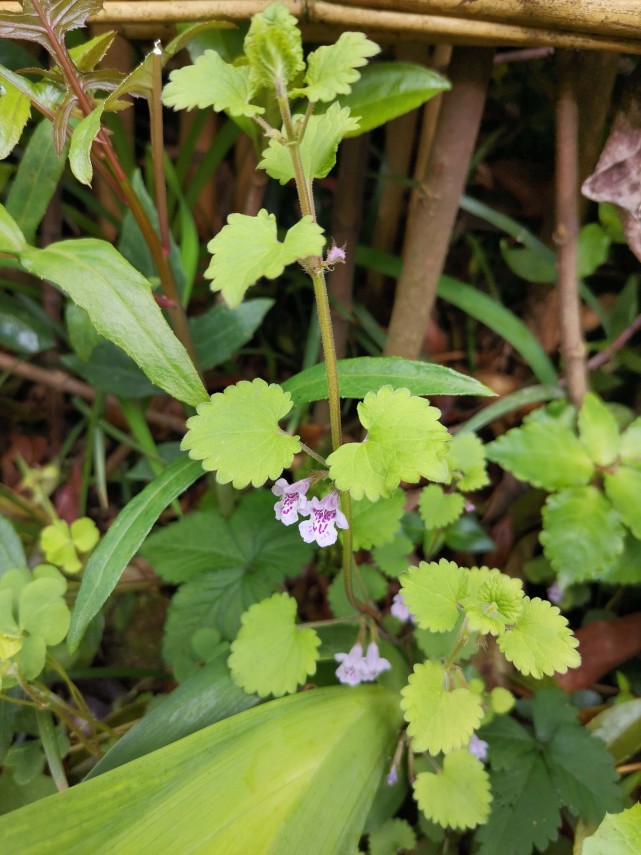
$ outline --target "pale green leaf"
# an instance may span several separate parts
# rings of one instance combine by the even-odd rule
[[[405,819],[389,819],[370,834],[368,843],[369,855],[396,855],[397,852],[413,850],[416,843],[416,837],[412,828]]]
[[[27,243],[25,237],[20,228],[4,206],[0,204],[0,251],[11,253],[18,253],[26,247]]]
[[[445,493],[442,487],[436,484],[431,484],[424,488],[421,493],[418,506],[420,515],[427,530],[432,530],[446,527],[460,516],[464,509],[464,497],[459,493]]]
[[[77,124],[73,131],[69,152],[69,161],[71,169],[76,178],[82,183],[90,186],[93,175],[93,167],[91,161],[91,152],[93,143],[101,128],[101,120],[105,106],[103,102]]]
[[[99,530],[94,522],[87,517],[82,517],[71,523],[70,530],[71,538],[77,550],[82,553],[88,553],[95,547],[99,540],[100,536]]]
[[[191,458],[202,461],[203,469],[215,472],[218,483],[232,483],[238,490],[250,484],[260,486],[269,479],[276,480],[285,468],[291,464],[294,454],[300,450],[299,438],[290,436],[279,428],[278,423],[291,409],[291,397],[275,384],[269,384],[259,378],[252,381],[242,381],[226,388],[224,392],[212,395],[211,400],[197,406],[197,415],[190,418],[187,423],[188,431],[180,447],[188,450]]]
[[[248,67],[236,66],[225,62],[215,50],[206,50],[193,65],[174,70],[170,73],[169,80],[163,91],[163,104],[176,110],[213,107],[217,111],[228,111],[231,115],[250,117],[264,113],[264,108],[250,104],[254,93],[254,88],[250,83]]]
[[[372,552],[372,556],[377,566],[388,576],[392,578],[398,578],[402,573],[406,572],[411,564],[409,557],[414,545],[411,540],[403,534],[397,534],[392,541],[381,546],[375,547]]]
[[[250,27],[244,42],[245,55],[249,63],[250,78],[256,87],[267,87],[273,90],[277,84],[284,85],[295,78],[304,66],[301,34],[295,17],[280,3],[273,3],[262,12],[252,17]]]
[[[641,467],[641,416],[630,424],[623,433],[621,439],[621,460],[626,464],[637,467]]]
[[[31,110],[31,103],[29,98],[8,81],[3,81],[0,85],[0,160],[4,160],[11,153],[18,142],[29,118]]]
[[[551,491],[564,487],[586,485],[594,474],[594,466],[580,441],[570,429],[559,424],[553,426],[536,422],[529,422],[520,427],[509,431],[498,439],[486,446],[486,454],[489,459],[499,464],[520,479],[538,487]]]
[[[205,389],[185,349],[169,327],[152,295],[149,282],[119,254],[115,248],[105,241],[88,238],[54,243],[41,250],[27,248],[21,254],[21,262],[28,271],[57,285],[78,305],[85,309],[98,332],[126,352],[139,366],[153,383],[177,399],[194,406],[206,398]]]
[[[521,580],[511,578],[497,571],[493,571],[489,577],[479,585],[474,584],[475,576],[488,568],[475,568],[470,571],[470,596],[466,597],[463,603],[469,627],[472,631],[496,636],[503,632],[507,626],[517,622],[523,611],[523,590]]]
[[[490,697],[490,702],[493,712],[499,715],[503,715],[510,711],[515,706],[515,697],[509,690],[501,686],[496,686],[491,690]]]
[[[619,514],[624,523],[628,526],[636,538],[641,539],[641,469],[633,468],[629,466],[621,466],[613,473],[604,473],[605,492],[614,508]]]
[[[412,568],[400,579],[404,601],[415,618],[419,627],[434,632],[443,632],[451,630],[456,624],[460,615],[460,605],[468,592],[468,571],[445,559],[441,559],[438,563],[421,562],[417,568]]]
[[[355,851],[381,776],[386,772],[400,722],[396,694],[376,685],[314,690],[261,705],[194,733],[142,758],[0,818],[0,837],[6,852],[47,852],[53,849],[73,855],[90,852],[220,853],[226,855],[253,855],[259,851],[290,855],[307,854],[312,840],[316,855],[334,855]],[[80,825],[69,818],[82,817]]]
[[[474,433],[460,433],[452,438],[448,447],[448,463],[452,472],[452,476],[458,490],[465,492],[478,490],[490,483],[487,472],[484,447],[480,439]]]
[[[15,568],[26,567],[27,561],[22,544],[11,523],[5,518],[0,516],[0,578],[8,571]]]
[[[580,439],[592,461],[599,466],[609,466],[616,460],[619,453],[621,442],[617,421],[610,410],[599,397],[590,392],[585,395],[583,404],[578,415],[578,424]]]
[[[344,444],[327,458],[330,469],[330,475],[339,490],[348,490],[356,500],[365,496],[374,501],[381,496],[387,496],[401,481],[416,482],[422,477],[443,481],[449,473],[445,457],[449,435],[439,421],[440,411],[430,406],[427,400],[410,394],[406,389],[393,390],[391,386],[385,386],[376,393],[369,393],[357,407],[361,423],[368,433],[364,442]]]
[[[69,524],[62,520],[55,520],[52,524],[43,528],[40,533],[40,544],[47,561],[63,568],[66,572],[71,574],[79,572],[82,567],[72,540]]]
[[[416,752],[428,751],[432,755],[447,753],[468,743],[473,732],[480,724],[483,714],[482,699],[466,688],[451,688],[453,680],[440,663],[429,661],[416,665],[407,685],[402,691],[401,707],[408,723],[408,733],[412,740],[412,749]]]
[[[338,145],[345,136],[358,128],[358,121],[350,115],[348,108],[341,108],[338,103],[333,103],[324,115],[312,116],[308,121],[304,136],[299,147],[304,174],[308,180],[326,177],[335,164]],[[294,170],[289,148],[273,137],[269,142],[268,148],[263,151],[263,159],[258,165],[272,177],[284,185],[294,178]],[[296,115],[295,120],[299,121],[302,117]]]
[[[232,308],[239,306],[248,288],[262,277],[273,279],[281,275],[286,266],[298,260],[319,255],[322,251],[325,241],[322,228],[312,221],[311,217],[305,216],[288,231],[282,244],[277,237],[276,217],[263,209],[255,217],[237,213],[230,214],[227,225],[208,243],[208,250],[214,255],[204,275],[212,280],[212,291],[221,291],[228,305]]]
[[[305,96],[310,102],[331,101],[339,94],[348,94],[351,90],[351,85],[361,77],[357,69],[366,65],[369,58],[379,53],[381,48],[360,32],[343,32],[334,44],[322,46],[307,56],[306,86],[291,92],[291,97]]]
[[[564,585],[595,578],[614,561],[617,555],[622,552],[624,543],[624,531],[619,514],[595,486],[569,488],[549,496],[542,512],[544,529],[540,536],[545,555],[562,579]]]
[[[386,498],[381,498],[374,502],[365,497],[352,502],[352,532],[353,546],[355,550],[372,548],[392,541],[399,528],[405,501],[405,493],[400,489],[396,489]]]
[[[606,568],[600,576],[600,581],[610,584],[626,585],[631,584],[641,584],[641,541],[628,532],[624,542],[623,551],[616,557],[613,563]]]
[[[29,635],[24,638],[22,646],[20,650],[16,655],[16,661],[23,676],[27,681],[31,681],[37,678],[41,673],[45,667],[46,655],[46,643],[44,637],[39,635]]]
[[[232,676],[235,682],[248,693],[256,693],[262,697],[272,694],[278,697],[284,694],[295,692],[298,685],[304,683],[307,676],[315,674],[320,638],[314,630],[295,626],[297,603],[289,594],[274,594],[270,599],[254,605],[243,615],[241,628],[232,646],[232,651],[228,661]]]
[[[563,674],[570,668],[580,666],[581,658],[577,651],[578,643],[568,626],[568,622],[558,608],[538,598],[523,597],[523,612],[516,624],[498,637],[498,646],[505,656],[522,674],[540,679],[545,675],[550,676],[556,672]]]
[[[428,818],[442,826],[459,829],[472,828],[486,821],[488,816],[492,799],[488,774],[480,761],[463,748],[444,757],[442,770],[438,773],[422,772],[418,775],[414,783],[414,794],[419,807]]]
[[[35,579],[22,590],[19,600],[19,623],[22,630],[32,634],[42,636],[47,644],[51,646],[58,644],[64,639],[68,631],[70,623],[70,612],[60,593],[59,585],[54,579],[44,578]]]
[[[387,591],[387,582],[377,569],[371,565],[365,564],[360,564],[354,573],[353,584],[356,597],[362,601],[368,600],[375,602],[383,597]],[[335,617],[347,617],[355,614],[355,609],[349,601],[345,590],[344,573],[342,568],[330,584],[328,591],[328,599],[331,610]]]
[[[641,849],[641,804],[638,803],[618,814],[607,814],[605,818],[595,833],[584,840],[582,848],[582,855],[637,855]]]

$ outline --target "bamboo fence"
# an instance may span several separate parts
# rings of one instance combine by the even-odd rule
[[[357,0],[330,2],[326,0],[284,0],[285,4],[300,21],[309,37],[322,39],[339,30],[359,29],[385,42],[418,42],[483,45],[520,45],[583,49],[596,49],[641,54],[641,0],[371,0],[366,4]],[[91,21],[121,26],[142,25],[148,28],[177,22],[224,18],[232,20],[246,20],[269,5],[272,0],[105,0],[104,9]],[[0,0],[0,13],[20,10],[21,4],[12,0]]]

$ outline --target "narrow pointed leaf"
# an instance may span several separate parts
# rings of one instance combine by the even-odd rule
[[[105,106],[103,101],[92,112],[78,123],[73,132],[69,152],[69,159],[72,172],[80,182],[90,186],[93,175],[93,167],[91,161],[91,152],[93,143],[100,130],[102,114]]]

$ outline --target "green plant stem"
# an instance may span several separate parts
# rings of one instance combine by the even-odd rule
[[[36,715],[39,733],[51,775],[58,791],[60,792],[68,789],[69,785],[67,780],[59,750],[58,741],[51,712],[43,710],[37,710]]]
[[[150,137],[154,179],[155,195],[161,239],[161,248],[164,255],[168,259],[170,252],[170,237],[166,185],[163,167],[164,153],[163,119],[161,101],[162,79],[162,52],[157,44],[152,51],[152,94],[149,100],[150,126]]]

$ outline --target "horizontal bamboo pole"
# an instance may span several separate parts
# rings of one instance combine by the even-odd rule
[[[398,11],[398,0],[374,0],[378,8],[310,0],[285,0],[285,4],[293,14],[300,18],[307,36],[322,39],[328,38],[337,31],[355,28],[363,31],[382,41],[405,41],[481,45],[522,45],[582,49],[595,49],[641,54],[641,19],[637,28],[630,27],[629,38],[609,36],[606,31],[611,22],[621,21],[609,14],[609,8],[617,5],[617,0],[603,0],[602,19],[592,21],[588,15],[576,16],[574,22],[558,14],[553,20],[557,27],[539,26],[484,20],[471,17],[470,10],[482,3],[499,11],[503,2],[509,9],[539,7],[544,3],[525,4],[517,0],[480,0],[462,5],[458,0],[401,0],[401,4],[415,4],[419,12]],[[267,7],[271,0],[183,0],[179,3],[163,0],[105,0],[104,9],[89,21],[120,25],[154,25],[221,18],[244,20]],[[14,0],[0,0],[0,13],[21,11],[21,4]],[[555,4],[561,6],[569,16],[570,0],[550,0],[546,5],[552,11]],[[439,4],[450,11],[450,16],[432,14],[429,8]],[[590,7],[596,17],[597,0],[574,2],[577,9],[584,5]],[[618,0],[618,5],[638,5],[640,0]],[[580,23],[585,30],[592,29],[594,34],[571,31]],[[452,16],[455,5],[459,13],[458,17]],[[567,29],[558,29],[567,24]]]

